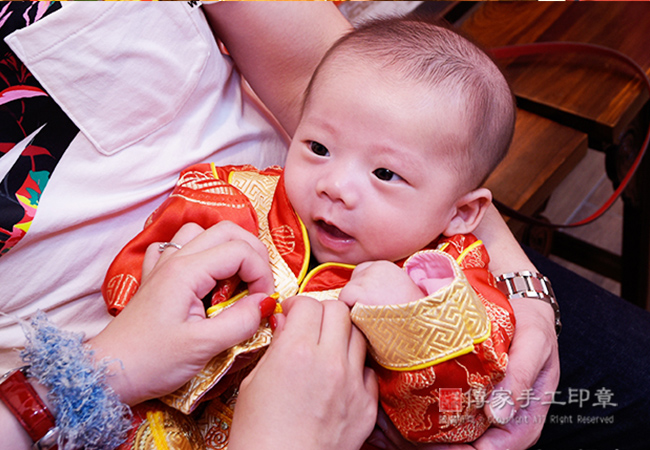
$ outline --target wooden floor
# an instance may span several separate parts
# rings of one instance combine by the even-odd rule
[[[612,185],[604,171],[604,153],[589,149],[587,155],[575,169],[554,192],[543,215],[554,223],[569,223],[586,217],[598,209],[609,197],[613,191]],[[621,254],[622,241],[623,207],[622,201],[618,199],[614,205],[602,216],[591,224],[567,230],[567,233],[619,255]],[[620,294],[620,283],[553,256],[553,260],[619,296]]]

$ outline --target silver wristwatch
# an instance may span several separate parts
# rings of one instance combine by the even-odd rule
[[[526,271],[508,273],[501,275],[496,278],[496,284],[498,289],[510,299],[529,298],[538,299],[549,303],[553,309],[555,314],[555,323],[556,335],[559,336],[562,326],[560,318],[560,309],[555,297],[550,281],[544,276],[538,273]]]

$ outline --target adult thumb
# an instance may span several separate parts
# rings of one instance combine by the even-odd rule
[[[210,350],[215,355],[227,349],[252,337],[260,327],[267,327],[266,317],[261,317],[268,312],[263,310],[267,309],[268,298],[267,294],[258,293],[247,296],[237,301],[214,317],[201,321],[197,331],[201,333],[203,339],[208,340],[211,346]]]

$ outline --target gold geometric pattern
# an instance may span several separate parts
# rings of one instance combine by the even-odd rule
[[[186,414],[190,413],[194,410],[205,393],[214,387],[217,383],[228,371],[233,364],[238,355],[252,352],[263,349],[269,345],[272,337],[272,333],[270,329],[265,327],[260,327],[254,336],[249,339],[226,350],[215,357],[192,379],[173,393],[161,398],[164,403]]]
[[[403,304],[381,306],[356,304],[352,309],[351,317],[356,326],[363,332],[370,344],[370,353],[380,365],[393,370],[413,370],[431,366],[474,350],[474,344],[486,339],[490,332],[490,324],[486,309],[456,263],[453,264],[455,275],[453,282],[430,295],[417,301]]]
[[[300,294],[303,294],[313,298],[319,301],[330,300],[338,300],[339,295],[342,289],[338,288],[339,289],[333,289],[322,291],[308,291],[300,292]]]
[[[274,278],[276,290],[280,295],[280,299],[284,299],[293,295],[299,290],[298,280],[283,258],[273,242],[268,220],[268,216],[272,203],[279,176],[264,175],[250,171],[235,171],[231,173],[229,182],[247,196],[251,202],[258,216],[259,232],[259,238],[267,247]],[[282,249],[284,253],[285,247],[290,243],[285,243]]]

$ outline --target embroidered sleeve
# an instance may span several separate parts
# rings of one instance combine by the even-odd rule
[[[156,242],[169,242],[180,228],[186,223],[193,222],[206,229],[224,220],[230,220],[256,235],[258,230],[258,219],[248,197],[229,183],[230,173],[240,170],[257,170],[249,166],[216,167],[211,164],[201,164],[190,167],[182,172],[176,185],[169,197],[148,219],[143,230],[118,254],[109,269],[102,289],[110,314],[117,315],[136,292],[140,284],[142,263],[147,247]],[[214,357],[203,369],[200,373],[174,393],[161,398],[164,403],[186,414],[194,410],[203,398],[222,378],[231,368],[239,355],[250,354],[269,345],[272,333],[266,328],[260,327],[254,336]],[[218,284],[214,296],[220,296],[220,288],[229,288],[228,279]]]
[[[365,335],[368,340],[371,354],[380,365],[393,370],[410,370],[424,368],[472,351],[475,344],[484,340],[489,336],[490,324],[484,306],[451,256],[439,251],[432,250],[418,253],[405,262],[404,268],[415,282],[429,295],[417,301],[404,304],[382,306],[355,304],[351,316],[354,323]]]
[[[508,361],[507,351],[514,332],[514,314],[507,300],[495,287],[494,280],[487,268],[489,259],[482,243],[472,236],[455,236],[442,242],[437,251],[426,250],[418,253],[404,263],[405,270],[428,296],[413,303],[390,306],[371,306],[355,305],[352,311],[353,321],[366,335],[379,379],[380,399],[383,408],[402,435],[413,442],[422,443],[448,442],[453,443],[470,442],[481,436],[490,425],[482,409],[495,384],[503,379]],[[448,270],[443,270],[434,262],[441,258],[441,253],[454,262],[451,281]]]
[[[216,168],[209,164],[201,164],[190,167],[182,172],[176,185],[169,197],[147,220],[144,229],[122,249],[109,268],[102,289],[109,312],[113,315],[117,315],[134,295],[140,284],[142,263],[147,247],[156,242],[169,242],[180,228],[186,223],[193,222],[206,229],[222,220],[231,220],[253,233],[257,233],[257,217],[248,199],[236,188],[228,184],[227,179],[216,178]],[[227,173],[222,170],[220,175]]]

